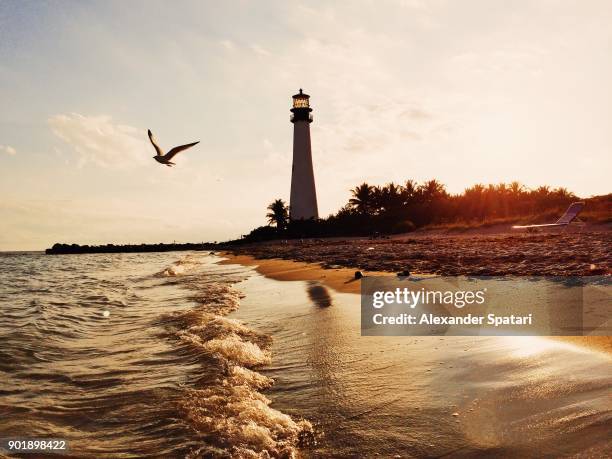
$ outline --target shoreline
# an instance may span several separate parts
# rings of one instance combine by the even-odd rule
[[[260,274],[271,279],[282,281],[317,281],[338,292],[360,294],[360,281],[354,278],[355,269],[342,267],[336,268],[327,268],[318,263],[295,261],[276,258],[259,259],[252,255],[237,255],[223,250],[220,254],[224,259],[217,263],[224,265],[235,264],[253,267]],[[546,338],[564,341],[582,347],[612,355],[612,337],[608,336],[551,336]],[[374,271],[362,271],[363,275],[390,276],[395,276],[395,273]]]
[[[273,258],[269,259],[259,259],[251,255],[235,255],[229,252],[224,251],[220,253],[225,259],[218,264],[238,264],[246,266],[253,266],[258,273],[275,280],[284,281],[318,281],[338,292],[360,294],[360,281],[354,278],[354,273],[359,269],[345,268],[326,268],[317,263],[303,262]],[[371,271],[361,271],[363,275],[394,276],[395,273]]]

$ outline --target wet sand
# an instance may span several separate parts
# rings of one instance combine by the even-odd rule
[[[224,253],[223,255],[226,259],[220,262],[220,264],[238,264],[246,266],[254,266],[257,272],[271,279],[283,281],[318,281],[339,292],[360,294],[360,282],[354,278],[355,269],[345,268],[330,268],[326,269],[318,264],[279,259],[258,259],[250,255],[234,255],[230,253]],[[392,273],[366,271],[361,271],[365,275],[384,275],[393,276],[396,274]]]
[[[605,457],[612,453],[609,431],[612,414],[609,393],[612,376],[609,356],[567,343],[536,337],[360,337],[359,296],[353,293],[339,293],[326,285],[338,285],[345,292],[356,289],[352,283],[345,283],[352,270],[325,270],[301,263],[267,261],[260,263],[252,259],[236,258],[225,261],[256,264],[259,272],[236,286],[245,295],[238,310],[229,316],[272,338],[272,363],[256,370],[276,382],[265,394],[273,401],[272,407],[290,415],[294,419],[307,419],[314,427],[316,442],[304,445],[301,452],[306,457]]]
[[[321,264],[287,260],[275,258],[259,259],[251,255],[235,255],[227,252],[222,255],[226,258],[220,264],[239,264],[245,266],[254,266],[257,272],[271,279],[282,281],[304,281],[317,282],[333,289],[338,292],[360,294],[360,281],[354,278],[355,268],[346,268],[342,267],[326,268]],[[612,336],[570,336],[553,338],[612,354]],[[396,273],[375,271],[362,271],[364,275],[370,275],[395,276]]]

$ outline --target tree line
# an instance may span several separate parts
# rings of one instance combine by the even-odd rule
[[[293,238],[298,237],[349,236],[404,233],[427,225],[463,224],[470,226],[516,221],[528,219],[558,217],[569,204],[579,199],[575,194],[562,187],[556,188],[545,186],[529,189],[518,182],[471,186],[458,194],[447,193],[445,185],[434,179],[419,184],[410,179],[403,184],[390,183],[380,186],[363,183],[351,189],[351,196],[347,203],[335,213],[323,219],[304,221],[290,221],[288,205],[281,199],[274,200],[267,208],[268,226],[257,228],[244,238],[248,240],[264,240],[279,237]],[[602,196],[608,209],[612,195]]]

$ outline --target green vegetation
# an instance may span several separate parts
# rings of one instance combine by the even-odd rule
[[[581,199],[565,188],[552,189],[545,185],[531,190],[517,182],[485,185],[477,184],[456,195],[449,194],[443,185],[435,179],[419,184],[409,179],[404,185],[389,183],[383,186],[373,186],[363,182],[350,191],[352,195],[347,204],[334,214],[324,219],[304,221],[289,221],[287,205],[280,199],[275,200],[268,208],[267,218],[273,226],[261,226],[242,238],[247,241],[257,241],[281,238],[327,237],[332,236],[365,236],[404,233],[422,227],[446,228],[459,230],[498,224],[553,222],[563,213],[569,204]],[[586,221],[604,223],[612,221],[612,194],[586,199],[587,204],[581,218]]]
[[[270,224],[274,224],[278,229],[282,230],[286,228],[289,221],[288,207],[282,199],[277,199],[268,206],[269,211],[266,216]]]

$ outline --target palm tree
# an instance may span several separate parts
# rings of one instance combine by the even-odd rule
[[[410,203],[415,200],[418,194],[418,187],[417,183],[413,180],[409,179],[402,188],[403,199],[405,203]]]
[[[511,193],[515,198],[522,194],[523,193],[525,189],[523,185],[516,181],[514,181],[510,183],[509,189]]]
[[[267,210],[271,211],[266,214],[269,224],[274,224],[279,229],[284,229],[287,225],[289,217],[288,207],[285,202],[281,199],[276,199],[267,208]]]
[[[550,193],[550,187],[546,185],[542,186],[539,186],[534,192],[537,196],[541,197],[545,197],[549,195]]]
[[[380,196],[380,205],[385,213],[394,213],[398,212],[401,208],[403,204],[404,199],[402,187],[399,186],[392,182],[390,182],[381,189]]]
[[[430,202],[441,197],[446,196],[445,186],[436,180],[432,179],[424,183],[420,188],[422,194],[426,202]]]
[[[360,214],[367,215],[371,214],[374,202],[374,187],[371,186],[364,182],[364,183],[351,190],[353,197],[349,201],[350,205],[357,209]]]
[[[566,188],[564,187],[559,187],[555,189],[554,188],[553,192],[555,195],[562,199],[575,199],[576,197],[575,195]]]

